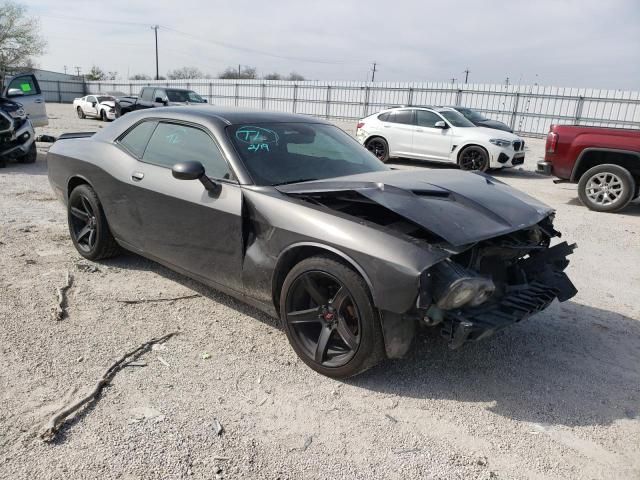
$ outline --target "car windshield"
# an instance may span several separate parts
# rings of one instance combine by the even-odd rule
[[[278,185],[331,178],[368,172],[389,170],[389,168],[347,134],[335,126],[322,124],[306,123],[262,123],[256,124],[234,125],[227,128],[228,134],[256,185]]]
[[[470,109],[458,109],[458,113],[459,112],[465,117],[469,120],[473,122],[479,122],[487,120],[488,119],[481,114],[481,113],[474,111]]]
[[[180,102],[201,103],[205,103],[204,99],[199,95],[193,91],[177,90],[168,90],[166,91],[169,101],[174,102]]]
[[[475,127],[475,125],[464,117],[463,115],[458,112],[454,110],[441,110],[437,111],[450,123],[455,127]]]
[[[96,98],[99,103],[106,101],[111,101],[115,100],[114,97],[108,96],[100,96]]]

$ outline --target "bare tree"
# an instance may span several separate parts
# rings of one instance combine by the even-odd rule
[[[304,81],[305,79],[305,77],[295,72],[291,72],[287,78],[286,79],[286,80],[293,81]]]
[[[196,67],[184,67],[167,72],[167,77],[172,80],[193,79],[197,79],[210,78],[210,75],[205,74],[200,70]]]
[[[151,77],[145,74],[135,74],[131,76],[130,75],[129,80],[151,80]]]
[[[265,75],[263,78],[265,80],[282,80],[282,76],[278,73],[274,73],[276,72]]]
[[[22,67],[33,63],[31,57],[41,55],[45,50],[46,42],[40,35],[40,24],[38,18],[26,16],[27,8],[23,5],[8,1],[0,4],[0,72],[4,72],[13,67]]]
[[[228,67],[223,73],[219,74],[219,78],[224,79],[257,79],[257,73],[255,67],[245,66],[240,67],[242,68],[237,69],[233,67]]]
[[[107,74],[107,80],[116,80],[118,73],[117,71],[109,71]]]
[[[95,65],[93,65],[90,71],[85,76],[86,80],[91,81],[97,81],[106,80],[108,77],[107,73],[105,73],[102,69]]]

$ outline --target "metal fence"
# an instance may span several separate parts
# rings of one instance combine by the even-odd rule
[[[551,124],[561,123],[626,128],[640,128],[640,92],[609,90],[566,88],[543,86],[466,84],[434,83],[327,82],[309,81],[301,82],[250,80],[169,80],[171,81],[87,82],[86,91],[92,93],[119,91],[129,95],[137,95],[141,87],[154,85],[192,89],[215,105],[234,106],[307,114],[331,119],[356,120],[365,117],[391,105],[453,105],[470,107],[511,126],[518,133],[534,136],[545,136]]]
[[[73,102],[74,98],[84,96],[86,91],[86,84],[82,81],[68,81],[46,80],[39,80],[38,82],[44,96],[45,102],[69,103]]]

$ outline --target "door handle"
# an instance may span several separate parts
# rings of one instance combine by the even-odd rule
[[[137,182],[141,181],[144,177],[144,174],[141,172],[133,172],[131,175],[132,180]]]
[[[423,129],[419,128],[418,128],[413,131],[417,132],[423,132]]]
[[[391,126],[389,125],[384,125],[384,128],[391,128]]]
[[[43,102],[43,100],[41,99],[36,99],[35,98],[34,103],[38,103],[38,104]]]

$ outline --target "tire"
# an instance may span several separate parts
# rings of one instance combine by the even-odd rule
[[[365,147],[380,160],[384,163],[388,162],[389,158],[389,151],[388,142],[384,138],[380,137],[372,137],[365,142]]]
[[[35,163],[37,159],[37,150],[35,142],[30,146],[28,153],[24,155],[20,157],[19,156],[18,162],[26,164]]]
[[[103,122],[108,122],[108,121],[105,110],[101,110],[101,112],[100,117]]]
[[[70,195],[67,208],[68,212],[68,223],[71,238],[79,254],[90,260],[98,260],[112,257],[119,253],[120,248],[111,233],[103,210],[95,191],[88,185],[84,184],[74,188]]]
[[[280,301],[280,316],[290,344],[301,360],[318,373],[334,378],[346,378],[362,372],[377,364],[385,358],[384,342],[378,313],[373,304],[367,285],[359,274],[342,263],[325,256],[314,256],[306,259],[295,265],[286,277],[281,290]]]
[[[471,145],[462,149],[458,157],[458,164],[461,170],[486,172],[489,168],[490,164],[488,153],[484,148],[475,145]]]
[[[580,178],[578,186],[578,192],[581,202],[587,207],[592,210],[600,212],[616,212],[626,207],[634,197],[636,193],[636,183],[630,172],[624,168],[613,164],[602,164],[594,167],[586,171]]]
[[[86,116],[81,107],[77,107],[77,115],[79,119],[85,119],[86,117]]]

